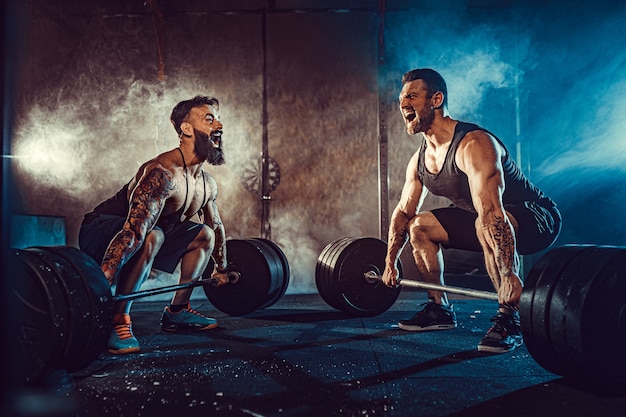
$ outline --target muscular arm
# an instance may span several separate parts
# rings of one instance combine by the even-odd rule
[[[147,234],[154,226],[165,204],[166,200],[173,190],[173,177],[171,173],[160,167],[155,167],[148,170],[139,180],[131,195],[127,219],[121,231],[116,234],[110,243],[105,253],[101,266],[103,272],[110,283],[114,282],[121,268],[142,245]]]
[[[212,190],[211,197],[206,205],[203,209],[204,219],[205,224],[209,226],[215,233],[215,243],[212,255],[217,268],[226,269],[227,265],[225,229],[221,220],[216,202],[217,198],[217,182],[209,175],[203,174],[207,179],[207,183]]]
[[[396,273],[397,261],[403,248],[408,240],[408,223],[418,212],[423,202],[426,191],[419,179],[417,169],[418,151],[412,157],[407,166],[405,179],[400,200],[394,210],[391,217],[386,260],[386,270],[384,275],[387,275],[393,271],[394,275],[393,280],[397,277]],[[392,277],[385,277],[386,282]],[[389,284],[395,284],[395,282],[389,282]]]
[[[503,150],[495,140],[482,131],[476,131],[468,134],[459,147],[457,154],[457,164],[461,170],[467,173],[473,205],[478,214],[478,224],[492,257],[499,276],[500,280],[519,277],[519,265],[517,260],[516,247],[513,227],[503,207],[502,196],[504,192],[504,176],[501,164],[501,157]]]

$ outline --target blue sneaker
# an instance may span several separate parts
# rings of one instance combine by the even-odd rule
[[[116,325],[115,324],[108,341],[108,352],[115,354],[126,354],[140,351],[140,346],[138,341],[134,336],[132,332],[132,325],[129,315],[124,315],[123,319],[125,323]]]
[[[187,308],[175,313],[171,311],[169,307],[165,307],[161,317],[161,329],[165,331],[174,332],[179,332],[200,331],[212,329],[218,326],[217,320],[213,318],[208,318],[195,311],[188,304]]]

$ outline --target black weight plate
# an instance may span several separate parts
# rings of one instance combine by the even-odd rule
[[[340,292],[337,289],[337,285],[333,285],[334,278],[334,270],[338,255],[345,249],[345,243],[353,240],[355,238],[342,238],[328,244],[322,251],[318,257],[315,274],[316,285],[319,293],[323,300],[330,306],[338,310],[342,309],[343,304]]]
[[[381,240],[373,238],[360,238],[349,244],[340,258],[337,279],[345,305],[345,311],[358,316],[373,316],[387,311],[396,301],[400,293],[400,288],[392,288],[388,287],[378,280],[372,283],[365,280],[364,273],[372,271],[379,275],[383,273],[385,266],[385,261],[387,250],[387,244]],[[398,268],[402,277],[402,266],[398,260]]]
[[[9,253],[9,263],[10,279],[7,280],[14,303],[16,314],[11,317],[17,327],[17,337],[10,339],[11,351],[15,356],[15,360],[19,381],[28,384],[36,381],[48,371],[56,368],[62,356],[67,328],[66,306],[62,290],[52,272],[36,255],[19,249],[12,249]]]
[[[258,241],[233,239],[226,242],[228,260],[234,270],[241,274],[237,283],[215,287],[211,285],[204,285],[203,289],[208,299],[218,310],[233,316],[245,315],[258,309],[267,303],[272,293],[276,290],[276,281],[275,274],[282,274],[282,267],[272,259],[268,259],[267,246]]]
[[[614,392],[623,394],[626,389],[626,247],[602,247],[606,251],[612,254],[611,258],[598,267],[598,272],[593,280],[584,300],[578,329],[581,349],[579,353],[581,357],[580,363],[584,373],[583,378],[593,385],[598,386],[603,386],[606,392]]]
[[[282,298],[286,292],[290,281],[290,269],[287,257],[281,247],[276,243],[268,239],[260,238],[254,238],[257,240],[263,241],[271,247],[274,251],[278,257],[281,263],[283,272],[282,277],[280,290],[279,292],[269,305],[273,304]]]
[[[580,355],[580,327],[583,301],[591,283],[606,260],[612,256],[611,252],[592,246],[579,251],[573,248],[571,260],[559,275],[555,283],[551,298],[548,318],[550,338],[554,350],[562,362],[566,363],[565,371],[561,375],[565,376],[576,377],[580,376]]]
[[[274,246],[265,239],[251,239],[252,242],[258,243],[264,254],[272,271],[277,271],[271,275],[271,285],[264,303],[259,306],[258,309],[263,309],[268,307],[275,303],[281,295],[284,281],[284,266],[281,259]]]
[[[331,268],[328,259],[330,255],[343,239],[340,239],[327,244],[320,253],[316,262],[315,275],[315,281],[318,292],[325,302],[332,307],[338,309],[340,305],[338,302],[332,299],[332,294],[328,289],[327,280],[327,276],[330,272]]]
[[[71,265],[72,274],[67,276],[74,279],[72,286],[77,294],[83,294],[87,303],[86,309],[74,307],[74,315],[82,312],[87,313],[82,317],[75,317],[75,319],[84,322],[88,329],[85,333],[77,332],[71,342],[81,346],[76,355],[69,355],[65,364],[67,370],[71,372],[81,369],[94,361],[100,354],[105,346],[112,329],[113,304],[114,304],[110,286],[99,266],[90,256],[76,248],[67,246],[44,247],[45,250],[55,253],[57,257],[62,258]],[[76,302],[76,297],[72,297],[73,302]]]
[[[68,323],[65,335],[61,358],[58,364],[60,369],[67,369],[67,365],[77,360],[80,361],[84,345],[88,342],[91,329],[89,317],[90,313],[89,297],[83,287],[81,278],[75,269],[64,258],[45,248],[26,248],[27,251],[39,257],[42,264],[49,268],[57,280],[63,295],[56,303],[63,303],[66,307],[66,315]]]
[[[583,298],[590,282],[594,279],[598,269],[597,262],[608,254],[593,246],[586,246],[581,252],[570,248],[571,255],[569,264],[558,273],[558,278],[554,283],[552,294],[548,301],[547,318],[549,329],[550,340],[555,353],[564,366],[560,375],[567,376],[575,376],[579,371],[579,366],[575,366],[577,362],[570,348],[566,329],[580,326],[581,302],[572,302],[576,297]]]
[[[327,272],[324,278],[323,284],[326,288],[327,296],[333,302],[332,306],[340,310],[345,311],[345,302],[341,291],[338,285],[338,273],[339,260],[348,245],[357,239],[360,239],[357,237],[351,237],[338,240],[336,246],[329,251],[326,258],[327,264]]]
[[[396,300],[400,292],[400,288],[390,288],[384,285],[381,281],[369,282],[364,278],[364,273],[372,271],[379,275],[384,271],[387,248],[386,243],[379,239],[366,237],[348,239],[341,242],[334,249],[332,258],[327,260],[332,270],[331,274],[332,280],[327,283],[325,290],[332,294],[328,297],[338,302],[339,309],[351,315],[358,316],[372,316],[377,315],[389,309]],[[401,273],[401,264],[399,268]]]
[[[551,250],[543,255],[533,266],[526,278],[520,304],[521,327],[525,344],[530,354],[540,366],[549,371],[562,376],[567,370],[568,365],[556,352],[552,343],[549,331],[549,318],[550,302],[555,283],[558,279],[561,272],[567,265],[575,254],[582,251],[582,247],[563,246]]]

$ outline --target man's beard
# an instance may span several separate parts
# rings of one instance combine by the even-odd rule
[[[221,130],[217,135],[213,134],[210,136],[194,128],[195,142],[195,152],[197,156],[212,165],[221,165],[225,163],[224,154],[221,145]],[[219,147],[213,147],[213,141],[217,141],[220,145]]]
[[[427,131],[431,127],[435,117],[435,112],[430,106],[425,104],[420,111],[417,112],[418,123],[412,126],[412,130],[408,131],[408,135],[414,135],[418,133],[423,133]]]

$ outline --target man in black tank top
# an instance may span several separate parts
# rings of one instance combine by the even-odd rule
[[[410,241],[418,271],[425,282],[444,284],[443,247],[483,252],[487,271],[498,294],[499,306],[492,326],[478,345],[478,350],[495,353],[507,352],[522,344],[518,309],[522,290],[519,254],[529,254],[544,250],[554,243],[561,229],[561,216],[554,202],[528,180],[517,166],[502,142],[491,133],[475,125],[451,119],[447,111],[447,87],[442,76],[432,69],[415,69],[403,75],[399,103],[409,136],[422,133],[424,140],[408,164],[401,198],[392,215],[388,243],[388,250],[383,280],[389,287],[397,285],[398,273],[397,262],[406,242]],[[399,321],[399,328],[410,331],[444,330],[456,327],[456,316],[444,292],[428,290],[429,302],[410,319]],[[450,207],[420,211],[425,196],[428,191],[447,198],[453,203]]]
[[[110,284],[116,286],[116,294],[127,294],[138,290],[153,268],[173,273],[180,264],[180,284],[201,278],[212,256],[216,265],[211,276],[217,279],[220,285],[228,282],[225,233],[216,204],[217,182],[201,168],[205,161],[213,165],[223,164],[222,137],[223,126],[219,119],[219,101],[213,97],[198,96],[176,104],[170,118],[179,138],[179,146],[144,163],[126,185],[119,192],[86,215],[81,225],[78,246],[97,261]],[[176,291],[170,304],[161,314],[161,329],[168,331],[206,330],[217,327],[217,320],[203,316],[190,307],[189,300],[192,288]],[[131,302],[119,302],[114,305],[113,330],[108,342],[108,352],[119,354],[137,352],[141,348],[132,331],[130,315]]]

